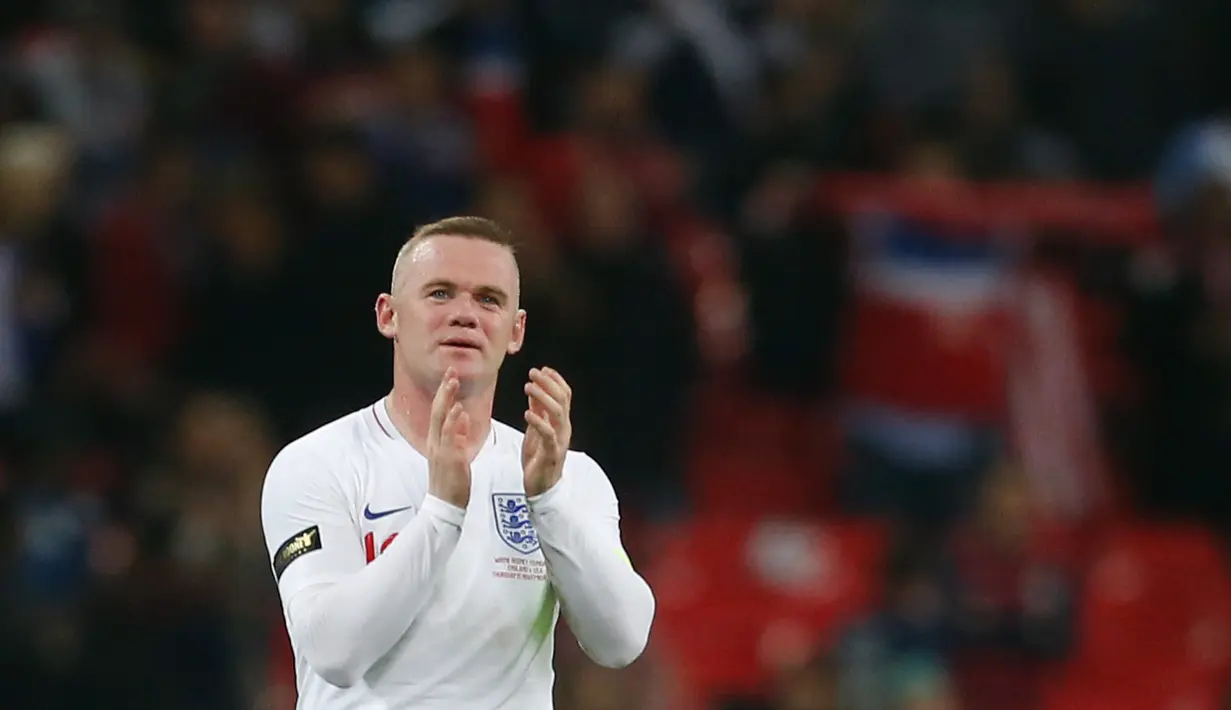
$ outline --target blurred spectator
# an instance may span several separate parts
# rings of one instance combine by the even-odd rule
[[[691,310],[661,245],[647,230],[644,203],[639,199],[633,182],[623,174],[592,166],[583,177],[575,208],[569,262],[583,280],[588,317],[580,355],[582,370],[576,390],[597,404],[577,413],[578,442],[589,448],[630,501],[653,506],[664,493],[673,494],[684,426],[684,411],[697,363],[695,332]]]
[[[894,707],[904,710],[958,710],[961,706],[952,683],[943,667],[931,658],[914,659],[901,663],[890,677],[893,688]]]
[[[948,0],[932,3],[920,3],[909,0],[891,0],[876,4],[866,15],[867,29],[863,53],[881,105],[898,121],[915,112],[932,110],[951,102],[959,92],[969,69],[994,49],[1012,47],[1013,30],[1019,22],[1023,3],[1012,0],[985,2],[978,0]]]
[[[199,162],[193,148],[185,142],[152,140],[146,143],[137,168],[111,204],[87,230],[88,273],[87,352],[78,363],[88,387],[113,404],[150,398],[159,370],[183,333],[182,309],[193,261],[199,247],[196,191],[200,184]]]
[[[439,51],[427,44],[393,48],[386,60],[385,68],[390,89],[389,101],[365,123],[372,154],[377,162],[383,179],[396,187],[396,198],[409,223],[425,223],[464,211],[473,193],[474,170],[478,167],[474,134],[469,120],[454,103],[459,97],[449,95],[449,88],[461,78],[459,69],[449,64]]]
[[[944,669],[930,670],[935,662],[943,663],[954,646],[955,632],[939,557],[927,544],[917,541],[898,545],[889,558],[884,576],[884,591],[881,609],[869,618],[858,622],[845,632],[838,648],[842,707],[852,710],[887,710],[900,706],[900,694],[933,689],[938,685],[923,683],[921,676],[944,676]]]
[[[238,150],[255,150],[270,156],[285,156],[289,145],[291,119],[299,89],[296,78],[289,69],[261,59],[254,51],[248,40],[245,5],[237,0],[188,0],[172,9],[174,36],[182,38],[175,48],[178,61],[176,69],[160,84],[156,108],[158,125],[191,135],[210,155],[227,156]]]
[[[571,380],[584,377],[583,342],[592,317],[585,284],[553,234],[547,232],[526,183],[516,178],[498,176],[481,187],[475,211],[506,226],[518,240],[516,250],[521,280],[521,308],[527,312],[527,337],[521,350],[508,358],[505,366],[511,374],[499,382],[494,409],[496,419],[507,422],[521,421],[526,405],[523,375],[538,363],[549,363]],[[574,405],[582,414],[589,409],[583,400]]]
[[[387,341],[380,337],[369,318],[356,318],[357,313],[371,314],[376,295],[389,288],[392,260],[412,229],[400,211],[402,205],[389,191],[389,184],[382,181],[360,131],[350,124],[328,124],[310,127],[304,141],[292,226],[303,267],[296,277],[307,286],[296,314],[306,318],[302,331],[303,363],[317,373],[326,368],[332,373],[328,378],[314,380],[313,390],[301,393],[310,400],[303,405],[297,425],[300,432],[329,420],[338,412],[356,409],[376,399],[388,386],[388,366],[391,356]]]
[[[1034,523],[1027,475],[1011,462],[1002,462],[984,480],[976,510],[968,526],[954,534],[951,551],[955,567],[954,612],[958,637],[954,655],[955,676],[965,706],[1031,709],[1041,707],[1047,661],[1064,657],[1072,640],[1072,582],[1062,560],[1056,559],[1057,550],[1048,544],[1044,531]]]
[[[152,102],[148,73],[142,59],[123,33],[122,21],[113,3],[97,2],[61,3],[62,31],[49,31],[32,37],[21,45],[20,65],[48,118],[68,130],[78,149],[76,168],[78,189],[73,211],[89,214],[111,197],[138,155],[147,126],[147,120]]]
[[[880,210],[853,220],[849,325],[842,361],[848,452],[839,483],[840,498],[849,512],[904,517],[934,527],[948,527],[966,513],[982,474],[1002,443],[1001,423],[1007,406],[1004,382],[1013,341],[1010,308],[1015,258],[1008,244],[987,229]],[[933,195],[956,187],[963,168],[951,141],[923,130],[901,156],[900,171]]]
[[[749,297],[752,365],[757,382],[768,391],[783,397],[815,398],[830,386],[845,284],[845,245],[841,236],[830,233],[809,216],[807,205],[813,184],[813,173],[805,167],[788,162],[770,165],[744,199],[738,225],[739,262]]]
[[[169,540],[181,573],[197,589],[214,587],[218,602],[228,621],[223,629],[235,672],[248,697],[256,695],[265,679],[263,660],[268,632],[263,622],[278,610],[274,595],[267,585],[268,566],[264,547],[252,530],[259,528],[259,502],[264,475],[278,448],[260,411],[238,398],[203,393],[187,400],[173,435],[175,477],[160,483],[166,486],[144,501],[146,505],[172,502],[169,519],[175,521]]]
[[[846,706],[839,702],[838,688],[834,661],[825,654],[818,654],[798,666],[785,669],[779,674],[767,701],[736,701],[723,704],[722,710],[835,710]]]
[[[292,0],[299,38],[299,66],[318,75],[349,70],[359,67],[368,59],[369,36],[365,33],[360,14],[362,4],[340,0]]]
[[[582,7],[568,0],[534,0],[524,4],[522,28],[530,48],[527,58],[530,77],[528,108],[533,124],[548,132],[553,132],[568,120],[579,66],[587,66],[600,59],[608,49],[613,28],[629,15],[631,10],[638,9],[645,4],[636,0],[594,0]]]
[[[712,155],[707,176],[702,178],[715,209],[725,216],[739,218],[730,212],[745,193],[754,189],[757,178],[773,171],[775,164],[792,163],[807,168],[834,169],[856,169],[868,167],[880,157],[881,146],[873,145],[873,129],[868,123],[866,90],[850,70],[852,59],[839,47],[819,46],[800,53],[791,63],[775,68],[767,77],[763,109],[749,121],[749,128],[734,139],[732,146]]]
[[[847,511],[905,520],[931,529],[944,529],[956,523],[968,511],[973,492],[988,461],[993,459],[999,446],[997,433],[955,420],[925,415],[910,415],[880,407],[859,407],[850,417],[848,449],[849,458],[842,473],[840,493]]]
[[[1212,121],[1188,128],[1177,135],[1158,175],[1157,194],[1168,231],[1168,241],[1162,248],[1137,256],[1131,276],[1131,307],[1124,340],[1147,380],[1146,406],[1141,409],[1143,430],[1137,441],[1140,482],[1135,492],[1142,504],[1167,515],[1197,512],[1227,530],[1231,501],[1226,475],[1218,473],[1229,458],[1231,387],[1231,317],[1231,145],[1231,123]]]
[[[284,430],[294,424],[302,406],[302,383],[310,378],[304,334],[310,323],[301,315],[308,287],[300,282],[303,254],[297,254],[286,232],[284,216],[279,212],[270,189],[261,183],[261,176],[241,173],[223,177],[212,198],[212,213],[206,219],[210,242],[204,245],[203,270],[196,283],[188,312],[193,326],[179,347],[178,365],[181,375],[198,384],[240,392],[268,404],[275,420]],[[276,321],[281,327],[270,327]]]
[[[1062,0],[1033,4],[1022,27],[1030,30],[1022,61],[1026,74],[1024,84],[1042,125],[1071,139],[1079,150],[1088,175],[1108,179],[1123,179],[1150,169],[1165,137],[1166,126],[1190,99],[1173,61],[1183,55],[1173,49],[1187,41],[1183,30],[1168,23],[1160,6],[1128,0]]]
[[[545,220],[551,229],[567,230],[577,218],[572,204],[581,198],[577,188],[584,184],[586,173],[591,170],[618,172],[632,185],[648,228],[664,229],[681,208],[687,185],[685,166],[674,150],[657,136],[647,98],[647,76],[643,71],[602,63],[578,77],[569,130],[542,140],[530,167]]]
[[[1075,176],[1078,172],[1075,155],[1069,147],[1053,136],[1037,129],[1027,122],[1009,61],[992,56],[975,63],[968,73],[961,99],[957,104],[954,131],[958,141],[958,150],[965,174],[974,179],[1021,179],[1052,180]]]
[[[754,113],[759,101],[759,63],[751,37],[741,31],[732,8],[723,3],[697,2],[693,0],[656,0],[615,26],[611,42],[610,59],[618,66],[644,73],[656,125],[674,146],[696,156],[713,155],[737,135],[738,127]]]
[[[74,150],[64,132],[45,124],[0,124],[0,416],[7,420],[29,403],[60,355],[67,331],[78,314],[76,251],[72,247],[70,228],[62,218],[62,207]],[[10,421],[4,429],[21,425],[19,421]]]

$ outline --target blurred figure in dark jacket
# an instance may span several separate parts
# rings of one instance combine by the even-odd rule
[[[950,552],[954,566],[953,610],[955,625],[954,672],[963,701],[971,708],[1000,708],[1004,710],[1032,710],[1041,707],[1044,678],[1049,662],[1063,658],[1072,643],[1072,580],[1059,548],[1034,521],[1027,475],[1012,462],[1002,462],[985,478],[972,521],[952,537]]]
[[[1169,240],[1161,248],[1136,256],[1130,278],[1131,306],[1125,334],[1126,345],[1145,379],[1145,406],[1140,408],[1142,430],[1131,440],[1143,446],[1131,460],[1145,462],[1137,468],[1136,499],[1143,508],[1168,516],[1197,513],[1231,533],[1231,477],[1226,476],[1226,461],[1231,460],[1231,121],[1210,121],[1180,131],[1163,162],[1156,184],[1158,202]]]

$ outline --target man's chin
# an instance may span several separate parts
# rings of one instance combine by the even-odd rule
[[[489,375],[485,361],[481,357],[473,356],[467,357],[443,357],[438,361],[441,376],[447,369],[452,368],[456,374],[463,382],[485,381]]]

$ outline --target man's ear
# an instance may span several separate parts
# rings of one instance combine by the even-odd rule
[[[397,334],[397,316],[394,309],[391,294],[383,293],[378,296],[374,306],[377,330],[387,339],[396,340]]]
[[[526,321],[527,316],[525,310],[519,309],[515,317],[512,333],[507,350],[507,354],[512,355],[520,351],[524,342]]]

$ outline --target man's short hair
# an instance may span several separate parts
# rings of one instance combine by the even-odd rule
[[[450,236],[482,240],[502,246],[512,253],[516,254],[516,242],[512,232],[494,220],[477,216],[455,216],[436,221],[419,227],[401,247],[396,257],[391,276],[391,289],[396,288],[400,266],[418,244],[429,238],[440,236]]]
[[[499,244],[513,250],[515,245],[514,237],[510,231],[495,221],[487,218],[476,216],[457,216],[447,218],[419,227],[410,238],[409,243],[435,236],[454,236],[478,239]]]

